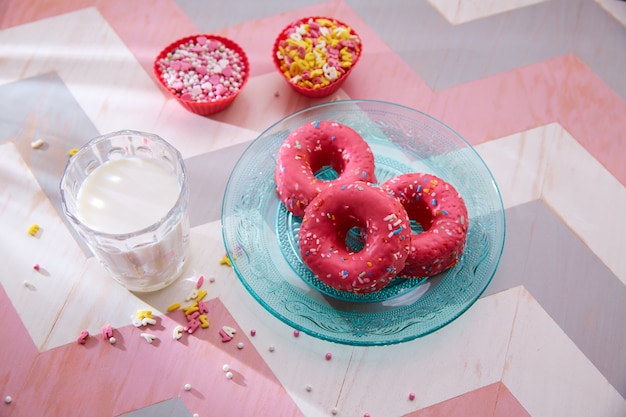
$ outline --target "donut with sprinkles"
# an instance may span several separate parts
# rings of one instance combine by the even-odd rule
[[[424,232],[411,234],[411,248],[403,270],[399,272],[398,276],[407,278],[426,277],[435,275],[455,265],[465,246],[468,227],[468,212],[464,201],[461,196],[453,186],[435,175],[424,173],[409,173],[396,176],[384,182],[381,186],[389,195],[393,196],[403,205],[410,219],[421,226]]]
[[[315,196],[335,182],[349,182],[360,181],[372,183],[376,183],[374,156],[367,142],[353,129],[340,123],[332,121],[314,121],[303,125],[290,133],[278,151],[275,172],[276,191],[281,201],[288,211],[297,216],[302,217],[307,206]],[[330,167],[338,174],[338,178],[326,181],[316,178],[315,174],[324,167]]]
[[[337,290],[360,294],[376,292],[388,285],[404,267],[410,248],[410,223],[406,212],[400,202],[378,187],[364,182],[332,183],[322,190],[307,207],[298,235],[301,256],[304,262],[318,279],[330,287]],[[357,230],[361,247],[351,247],[347,235]]]

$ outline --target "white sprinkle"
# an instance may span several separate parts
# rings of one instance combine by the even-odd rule
[[[173,331],[173,337],[175,340],[179,340],[182,336],[182,332],[184,331],[184,327],[181,325],[179,325],[175,327]]]
[[[232,379],[233,377],[233,373],[231,372],[227,372],[226,374],[226,378],[228,379]]]
[[[189,384],[185,384],[184,387],[185,391],[190,391],[192,388],[193,387]]]
[[[153,340],[158,338],[154,335],[146,333],[141,333],[141,335],[140,336],[144,338],[148,343],[152,344]]]
[[[270,345],[269,347],[269,351],[272,352],[274,352],[275,348],[273,345]]]
[[[5,395],[4,401],[6,404],[10,404],[12,401],[12,397],[8,395],[6,397]]]
[[[31,143],[31,147],[34,149],[38,149],[42,147],[45,142],[41,139],[37,139]]]
[[[225,372],[229,371],[230,368],[228,364],[224,364],[222,368],[223,371]]]
[[[114,337],[110,337],[109,339],[109,343],[111,344],[115,344],[116,342],[116,338]]]
[[[244,344],[243,342],[239,342],[237,345],[238,350],[239,349],[243,349],[244,348]]]
[[[306,387],[306,391],[309,392],[311,392],[313,388],[311,385],[307,385]]]

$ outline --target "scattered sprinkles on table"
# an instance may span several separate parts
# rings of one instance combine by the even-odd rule
[[[170,91],[184,100],[199,102],[211,102],[221,100],[233,96],[242,88],[248,69],[242,56],[219,40],[203,36],[199,36],[183,42],[165,56],[157,61],[156,66],[165,84]]]
[[[361,51],[361,40],[350,27],[334,19],[318,17],[313,17],[293,23],[283,31],[277,45],[276,56],[280,70],[290,82],[301,87],[315,89],[327,86],[345,75],[358,59]]]
[[[32,226],[31,224],[27,230],[28,234],[32,236],[36,236],[40,229],[40,227],[37,223],[33,223]]]

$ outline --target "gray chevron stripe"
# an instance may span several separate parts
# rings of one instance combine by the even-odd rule
[[[121,415],[118,417],[191,417],[191,414],[183,402],[181,398],[175,398],[168,400]],[[99,414],[95,410],[94,415]]]
[[[433,90],[440,90],[532,64],[569,53],[575,53],[600,77],[625,100],[626,97],[626,28],[593,0],[552,0],[458,25],[452,25],[444,18],[425,0],[414,1],[384,2],[373,0],[347,0],[353,9]],[[415,51],[416,38],[422,47]]]
[[[425,0],[404,1],[346,0],[349,5],[382,40],[393,50],[434,90],[444,89],[574,52],[622,98],[626,100],[626,28],[593,0],[552,0],[453,26]],[[229,13],[232,4],[218,2],[210,8],[202,7],[194,0],[176,0],[200,30],[209,32],[257,18],[307,6],[322,1],[302,0],[286,2],[261,2],[267,11],[250,10],[248,14]],[[416,39],[422,47],[415,50]]]
[[[86,254],[90,252],[62,214],[61,201],[58,187],[65,167],[64,161],[68,159],[67,152],[73,148],[78,148],[99,133],[59,76],[55,72],[51,72],[0,86],[0,144],[6,141],[12,141],[30,168],[42,189]],[[45,143],[41,149],[33,150],[30,143],[41,138]]]
[[[506,210],[507,234],[501,263],[492,281],[482,296],[487,296],[522,284],[533,296],[558,325],[621,394],[626,398],[626,361],[616,359],[623,358],[626,351],[626,333],[623,322],[626,317],[626,287],[556,214],[539,199],[510,209]]]

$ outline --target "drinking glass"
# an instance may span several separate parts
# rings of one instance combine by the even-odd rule
[[[188,257],[189,239],[188,201],[189,197],[187,171],[180,152],[160,137],[154,134],[129,130],[124,130],[97,137],[91,140],[69,159],[60,183],[62,206],[64,213],[92,253],[116,280],[130,291],[146,292],[159,290],[171,284],[181,275]]]

